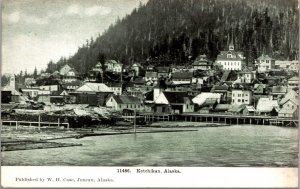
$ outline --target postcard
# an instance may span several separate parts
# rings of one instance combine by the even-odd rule
[[[6,188],[114,188],[122,187],[159,188],[294,188],[298,187],[299,65],[299,9],[297,0],[7,0],[2,2],[1,111],[1,187]]]

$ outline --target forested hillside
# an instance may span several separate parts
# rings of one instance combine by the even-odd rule
[[[298,57],[298,36],[299,38],[298,26],[299,18],[296,0],[149,0],[147,4],[141,5],[130,14],[123,18],[118,20],[112,25],[100,36],[96,39],[92,39],[78,49],[77,53],[68,59],[62,57],[57,63],[49,62],[47,71],[52,72],[55,68],[59,68],[62,64],[69,63],[82,72],[86,72],[96,64],[99,52],[104,53],[107,58],[118,60],[126,64],[136,61],[143,62],[148,59],[158,62],[183,64],[193,59],[199,54],[205,53],[210,58],[214,60],[221,49],[225,49],[233,36],[234,43],[237,49],[245,53],[247,63],[251,64],[263,51],[278,59],[294,59]]]

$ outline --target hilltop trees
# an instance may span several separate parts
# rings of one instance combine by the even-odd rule
[[[158,62],[170,62],[180,64],[186,63],[195,58],[200,54],[207,54],[208,58],[215,59],[220,50],[227,49],[228,43],[233,39],[237,50],[245,52],[247,64],[251,65],[254,61],[263,51],[278,59],[294,59],[298,54],[298,26],[299,18],[296,0],[253,0],[249,1],[241,0],[149,0],[146,5],[140,4],[139,8],[133,10],[131,14],[117,20],[115,24],[110,26],[103,34],[98,36],[96,39],[92,39],[80,47],[75,55],[67,59],[64,58],[57,62],[57,69],[62,64],[69,63],[82,72],[86,72],[92,68],[96,64],[99,57],[99,51],[106,55],[106,59],[114,59],[126,64],[136,61],[140,62],[147,59]]]

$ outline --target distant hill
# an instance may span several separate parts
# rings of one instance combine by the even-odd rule
[[[193,59],[198,55],[203,53],[207,54],[210,59],[215,59],[220,50],[226,49],[233,35],[234,42],[237,49],[245,52],[246,60],[250,65],[263,51],[278,59],[295,59],[298,55],[298,45],[299,37],[298,26],[299,18],[297,6],[297,0],[149,0],[147,4],[141,5],[130,14],[123,18],[118,20],[112,25],[100,36],[95,40],[91,39],[88,43],[80,47],[76,53],[68,59],[63,58],[55,64],[51,62],[46,70],[50,72],[66,63],[73,65],[78,71],[86,72],[92,68],[97,62],[97,56],[99,52],[106,54],[107,58],[118,60],[126,64],[136,61],[144,62],[146,59],[166,64],[172,63],[183,64]]]

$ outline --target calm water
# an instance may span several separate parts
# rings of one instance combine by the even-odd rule
[[[269,167],[298,166],[298,128],[286,128],[271,126],[232,126],[230,127],[206,128],[195,128],[199,131],[191,132],[163,133],[155,133],[131,135],[100,136],[77,139],[66,139],[58,141],[65,142],[82,143],[84,146],[50,149],[46,149],[6,152],[2,153],[2,165],[6,165],[55,166],[63,165],[86,166],[264,166]]]

